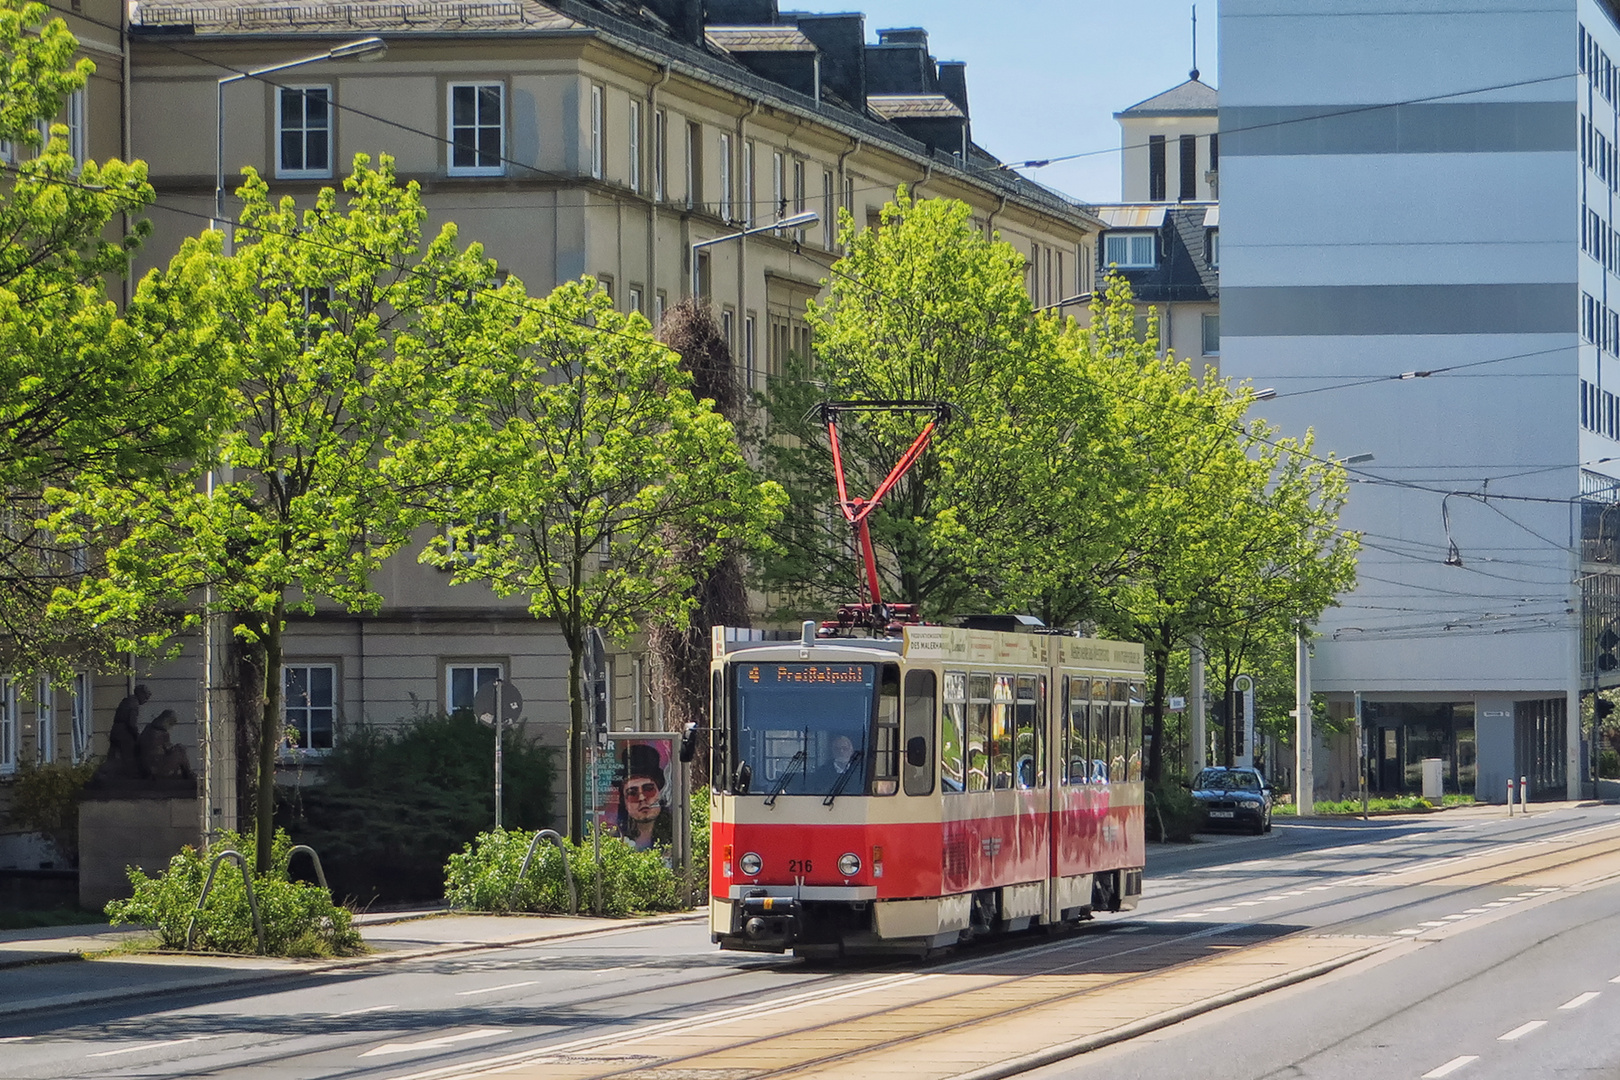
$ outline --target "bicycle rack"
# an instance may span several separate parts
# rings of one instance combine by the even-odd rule
[[[521,865],[519,873],[512,892],[513,897],[525,878],[532,858],[537,847],[542,840],[549,840],[560,852],[563,862],[569,891],[570,915],[578,915],[578,898],[567,849],[559,833],[553,830],[547,829],[538,831],[531,841]]]
[[[291,848],[288,857],[288,868],[290,873],[291,858],[300,852],[306,852],[312,860],[319,885],[331,896],[331,892],[319,857],[315,850],[307,845],[300,844]]]
[[[185,940],[185,949],[191,949],[197,915],[203,908],[213,885],[219,864],[226,859],[233,859],[241,870],[257,937],[259,955],[265,954],[265,939],[263,927],[249,871],[243,856],[233,849],[226,849],[212,858],[207,877],[197,905],[188,922]]]

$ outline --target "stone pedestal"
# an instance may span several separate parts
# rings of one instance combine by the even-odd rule
[[[165,795],[144,797],[86,798],[81,804],[79,814],[79,904],[87,910],[101,910],[109,900],[129,897],[132,891],[125,868],[133,865],[152,875],[162,871],[183,846],[198,843],[198,804],[195,795],[187,797]]]

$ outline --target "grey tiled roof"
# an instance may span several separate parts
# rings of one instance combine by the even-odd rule
[[[1116,118],[1174,115],[1201,115],[1216,116],[1218,106],[1218,94],[1215,89],[1198,80],[1191,79],[1175,87],[1129,107],[1121,112],[1115,114]]]
[[[815,44],[795,27],[737,27],[709,27],[706,31],[707,39],[711,45],[729,52],[816,52]]]
[[[396,32],[495,29],[554,30],[577,29],[582,25],[536,0],[302,0],[296,3],[268,3],[263,0],[208,0],[196,3],[179,0],[134,1],[131,5],[131,26],[146,28],[193,26],[204,32],[285,34],[290,30],[392,31]]]
[[[963,119],[965,115],[958,106],[943,95],[935,94],[895,94],[891,95],[868,95],[868,106],[877,115],[886,119],[950,118]]]

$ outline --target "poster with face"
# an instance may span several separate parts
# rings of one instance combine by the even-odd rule
[[[670,848],[673,837],[671,740],[616,738],[612,744],[612,779],[602,808],[604,832],[609,835],[617,835],[641,851],[658,845]]]

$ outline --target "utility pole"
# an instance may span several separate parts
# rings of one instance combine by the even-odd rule
[[[1190,646],[1189,686],[1190,745],[1189,764],[1191,777],[1196,777],[1207,765],[1207,713],[1205,679],[1205,657],[1200,638],[1194,638]]]
[[[1309,662],[1309,639],[1303,623],[1298,629],[1296,652],[1296,691],[1297,712],[1296,719],[1296,811],[1299,817],[1314,816],[1314,777],[1312,757],[1313,740]]]

